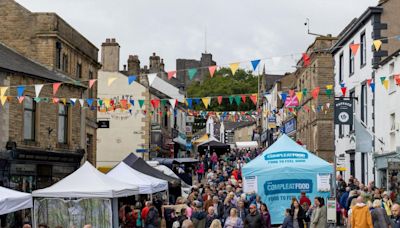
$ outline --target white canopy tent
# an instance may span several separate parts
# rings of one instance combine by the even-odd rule
[[[206,144],[213,141],[220,142],[218,139],[213,136],[210,136],[207,140],[197,145],[198,147],[202,145]]]
[[[6,214],[25,209],[31,208],[33,207],[32,196],[31,194],[17,191],[2,187],[0,187],[0,215]]]
[[[106,176],[110,177],[125,183],[137,185],[139,188],[139,194],[151,194],[163,191],[168,190],[168,183],[166,180],[162,180],[142,173],[138,171],[133,169],[129,166],[123,162],[120,162],[119,164],[106,174]]]
[[[256,141],[245,141],[241,142],[236,142],[236,147],[239,148],[257,148],[258,146],[258,142]]]
[[[139,194],[139,189],[137,186],[121,182],[105,175],[99,171],[88,162],[84,162],[86,163],[73,173],[58,182],[50,187],[34,191],[32,194],[35,197],[43,197],[66,198],[114,198],[125,197]]]

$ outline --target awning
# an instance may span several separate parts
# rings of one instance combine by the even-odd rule
[[[174,138],[173,141],[177,143],[186,147],[187,144],[186,140],[185,140],[182,138],[178,136],[179,137]]]
[[[258,146],[258,142],[256,141],[246,141],[242,142],[236,142],[236,147],[239,148],[257,148]]]
[[[193,144],[196,144],[194,145],[202,143],[208,140],[209,138],[208,134],[204,134],[204,135],[197,139],[193,141]]]
[[[6,188],[2,187],[0,187],[0,215],[6,214],[25,209],[33,207],[32,198],[31,194],[27,193],[20,192]]]

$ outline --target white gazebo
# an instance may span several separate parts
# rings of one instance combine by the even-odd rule
[[[17,191],[2,187],[0,187],[0,215],[6,214],[25,209],[31,208],[33,207],[32,196],[31,194]]]

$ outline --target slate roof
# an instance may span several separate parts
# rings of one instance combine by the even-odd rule
[[[63,74],[50,70],[42,65],[39,64],[23,56],[1,43],[0,44],[0,69],[6,70],[6,71],[22,73],[34,77],[51,81],[58,82],[69,82],[73,83],[74,81],[73,79]]]

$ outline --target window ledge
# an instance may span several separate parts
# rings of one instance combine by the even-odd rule
[[[59,149],[69,149],[69,145],[66,143],[57,143],[56,147]]]

